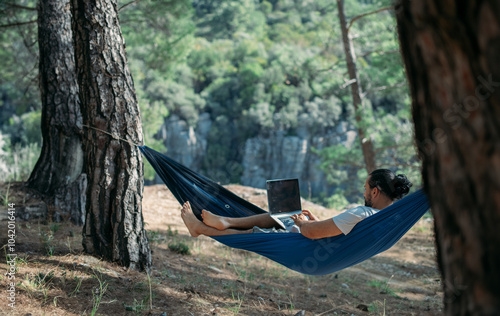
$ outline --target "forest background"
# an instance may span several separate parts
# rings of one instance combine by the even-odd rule
[[[360,201],[360,192],[367,174],[359,140],[355,131],[361,127],[374,144],[377,166],[407,174],[416,186],[420,186],[420,166],[416,154],[410,117],[410,100],[396,33],[396,23],[390,1],[345,0],[345,8],[348,19],[373,11],[381,12],[364,16],[351,24],[349,30],[353,43],[362,92],[361,122],[356,122],[337,9],[335,1],[258,1],[254,0],[222,1],[155,0],[151,1],[119,1],[120,21],[127,46],[128,59],[140,105],[146,145],[163,152],[199,172],[223,184],[232,183],[263,187],[265,178],[298,177],[301,181],[302,195],[331,208],[341,208]],[[3,27],[0,37],[0,178],[6,181],[26,181],[39,156],[42,141],[40,132],[41,106],[38,84],[37,14],[35,1],[27,0],[0,4],[0,23]],[[147,183],[158,182],[151,167],[145,163]],[[290,156],[299,157],[302,149],[304,158],[289,161]],[[281,170],[272,167],[277,164],[288,167]],[[316,188],[303,186],[315,182]]]

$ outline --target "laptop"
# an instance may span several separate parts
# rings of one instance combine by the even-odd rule
[[[289,231],[294,224],[293,220],[289,217],[296,214],[300,214],[302,211],[298,179],[279,179],[275,180],[267,180],[267,191],[269,210],[270,215],[280,226]]]

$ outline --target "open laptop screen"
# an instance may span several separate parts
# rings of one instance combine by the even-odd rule
[[[277,180],[267,180],[267,190],[269,209],[270,214],[284,213],[298,211],[302,209],[301,204],[299,186],[298,179],[281,179]]]

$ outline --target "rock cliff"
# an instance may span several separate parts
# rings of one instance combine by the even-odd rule
[[[356,132],[345,122],[340,122],[334,129],[321,135],[312,135],[306,130],[299,131],[293,135],[287,135],[285,131],[275,131],[265,136],[259,135],[249,138],[235,150],[242,151],[240,164],[243,168],[240,184],[257,188],[265,188],[267,179],[294,178],[299,178],[300,187],[302,195],[306,197],[314,197],[324,194],[328,195],[332,193],[335,187],[328,183],[326,175],[320,168],[320,158],[313,152],[312,148],[319,149],[338,144],[351,147],[356,138]],[[204,159],[208,146],[207,138],[212,124],[209,113],[203,113],[196,126],[192,127],[176,116],[169,117],[163,126],[160,134],[163,139],[167,149],[167,155],[173,159],[202,174],[206,174]],[[160,179],[156,179],[155,183],[161,183]]]

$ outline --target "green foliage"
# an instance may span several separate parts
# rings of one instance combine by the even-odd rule
[[[190,251],[189,246],[184,243],[180,242],[176,242],[178,243],[170,243],[168,246],[169,250],[184,255],[190,255]]]
[[[197,23],[197,30],[196,35],[199,37],[204,37],[210,40],[228,37],[238,33],[253,33],[258,34],[262,33],[265,26],[265,16],[262,12],[258,11],[259,7],[258,3],[252,0],[236,0],[232,1],[212,0],[197,0],[193,2]]]
[[[4,165],[0,164],[0,172],[4,177],[4,181],[26,181],[31,173],[41,152],[41,148],[37,143],[32,143],[25,146],[18,144],[11,146],[9,145],[5,146],[6,150],[3,154],[0,152],[0,157],[2,157]]]
[[[11,116],[15,114],[19,116],[32,109],[40,109],[41,104],[38,86],[38,66],[37,25],[36,21],[37,15],[35,10],[16,9],[16,7],[4,1],[0,1],[0,25],[16,25],[20,23],[31,22],[26,24],[3,28],[0,34],[0,126],[4,126]],[[32,0],[19,0],[14,4],[27,7],[36,8],[36,1]]]
[[[380,111],[372,116],[372,124],[366,127],[373,142],[376,153],[376,163],[379,168],[388,168],[397,174],[401,173],[407,176],[416,188],[421,187],[422,183],[420,172],[420,162],[417,157],[416,149],[413,144],[413,130],[412,125],[408,120],[409,114],[405,110],[401,110],[395,115]],[[320,157],[322,162],[320,168],[326,173],[328,181],[338,187],[337,193],[345,195],[350,202],[357,203],[360,190],[367,176],[359,139],[356,137],[351,146],[336,145],[314,151]]]
[[[25,113],[21,116],[21,121],[22,121],[21,125],[25,130],[24,137],[25,139],[24,144],[30,144],[35,143],[40,145],[42,144],[41,129],[41,110],[34,111]]]
[[[345,207],[350,203],[361,203],[360,196],[360,192],[363,192],[362,188],[367,175],[364,166],[363,157],[359,140],[357,136],[351,139],[344,145],[341,144],[324,148],[320,150],[314,149],[312,151],[319,156],[322,162],[319,167],[325,172],[328,182],[336,187],[334,194],[330,197],[326,198],[321,202],[337,209]],[[341,196],[347,200],[340,199]]]
[[[396,35],[393,11],[385,11],[358,19],[350,28],[363,95],[363,107],[358,114],[363,118],[360,123],[355,122],[344,54],[335,2],[324,0],[313,1],[193,0],[150,0],[132,1],[120,0],[118,4],[121,27],[127,46],[127,55],[139,102],[145,142],[151,147],[164,153],[167,149],[157,135],[167,117],[174,115],[196,128],[201,113],[209,113],[213,123],[208,135],[208,145],[202,165],[204,174],[223,183],[238,183],[242,174],[243,145],[249,137],[264,136],[279,129],[289,135],[296,135],[305,130],[315,136],[331,135],[342,121],[350,127],[362,128],[374,143],[378,165],[406,174],[417,186],[420,182],[419,165],[412,142],[408,92]],[[8,157],[16,151],[40,144],[39,124],[40,116],[38,91],[34,83],[37,76],[36,23],[8,29],[0,34],[0,130],[9,137],[4,147]],[[324,203],[338,207],[349,202],[359,202],[359,193],[366,175],[359,139],[351,132],[338,136],[342,144],[315,151],[321,160],[321,166],[331,183],[337,187],[332,196],[323,198]],[[348,19],[392,4],[390,0],[371,1],[345,0],[345,8]],[[2,24],[35,19],[35,14],[29,10],[15,10],[10,6],[0,4]],[[155,173],[149,164],[145,164],[145,179],[152,179]],[[35,7],[34,0],[21,0],[22,5]],[[21,178],[30,172],[16,172],[15,178]],[[18,164],[29,159],[17,157]]]
[[[342,210],[346,208],[349,204],[349,202],[346,197],[345,194],[341,193],[337,193],[325,199],[324,202],[326,202],[326,206],[329,208],[337,210]]]
[[[166,0],[143,0],[134,2],[126,1],[121,1],[120,6],[120,19],[123,35],[127,42],[127,52],[132,63],[139,61],[146,66],[146,69],[154,69],[163,72],[168,72],[174,64],[185,58],[192,44],[195,27],[191,18],[193,13],[193,9],[190,2],[186,0],[178,0],[174,1]],[[139,72],[142,69],[136,67],[133,69]]]
[[[192,20],[193,9],[189,1],[147,0],[134,2],[124,1],[119,2],[121,28],[127,44],[127,52],[129,59],[129,65],[137,87],[136,91],[141,112],[141,117],[145,143],[150,147],[161,152],[166,152],[163,142],[155,137],[167,116],[171,114],[179,114],[181,118],[192,122],[197,120],[199,108],[203,105],[203,100],[192,91],[190,81],[192,77],[191,70],[185,67],[176,66],[185,59],[193,44],[194,24]],[[154,169],[146,162],[144,173],[145,179],[152,180],[155,175]]]

